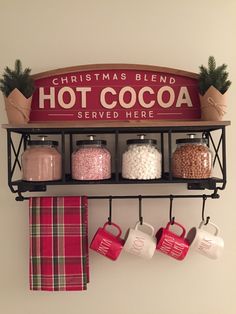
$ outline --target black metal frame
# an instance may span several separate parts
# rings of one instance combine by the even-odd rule
[[[217,195],[218,189],[223,190],[226,185],[226,138],[225,125],[207,126],[173,126],[169,127],[165,126],[151,127],[103,127],[73,128],[67,127],[59,129],[55,128],[34,128],[30,127],[22,128],[16,128],[12,127],[7,129],[7,143],[8,165],[8,184],[12,192],[19,195],[16,199],[20,200],[24,196],[20,193],[36,191],[46,191],[47,186],[54,185],[104,184],[148,184],[183,183],[187,183],[188,189],[195,190],[203,190],[205,189],[214,190],[213,195]],[[66,174],[66,158],[70,158],[73,148],[73,135],[79,134],[113,134],[115,143],[115,171],[111,179],[98,181],[81,181],[73,180],[70,174]],[[156,133],[160,135],[160,149],[163,156],[166,142],[165,144],[164,136],[167,135],[168,159],[168,164],[165,165],[165,159],[162,157],[162,178],[154,180],[133,180],[123,179],[119,171],[119,136],[123,134],[130,134],[132,133]],[[173,135],[177,133],[188,133],[190,132],[200,133],[208,139],[208,144],[213,152],[213,167],[218,163],[221,171],[221,178],[197,179],[181,179],[173,177],[171,171],[164,173],[165,166],[171,169],[171,164],[173,141]],[[36,134],[60,135],[61,139],[62,167],[62,179],[58,181],[42,182],[31,182],[20,180],[14,180],[14,174],[17,166],[21,171],[20,155],[26,147],[26,142],[29,137]],[[215,143],[211,133],[218,130],[222,131],[218,142]],[[66,157],[65,149],[66,137],[69,141],[70,153]],[[18,133],[20,137],[15,145],[13,139],[12,133]],[[159,197],[169,197],[169,195]],[[71,169],[71,161],[70,163],[70,171]]]

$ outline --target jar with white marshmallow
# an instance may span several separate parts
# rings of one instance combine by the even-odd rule
[[[122,160],[122,177],[127,179],[140,180],[146,180],[157,179],[161,177],[161,159],[162,157],[160,153],[157,148],[157,141],[153,139],[145,139],[145,134],[140,134],[142,135],[138,135],[139,139],[131,139],[127,140],[128,149],[123,153]]]

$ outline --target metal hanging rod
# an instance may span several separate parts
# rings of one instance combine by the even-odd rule
[[[169,199],[174,198],[172,199],[183,198],[203,198],[203,197],[202,193],[201,195],[121,195],[111,196],[112,199],[139,199],[141,196],[141,199]],[[108,199],[111,197],[109,196],[88,196],[88,199]],[[209,195],[205,195],[207,199],[208,198],[213,198],[217,199],[220,197],[219,194],[213,194],[215,193]]]
[[[111,200],[120,199],[176,199],[195,198],[206,198],[219,199],[220,197],[216,190],[214,193],[208,195],[204,194],[198,195],[172,195],[174,194],[166,195],[108,195],[88,196],[88,199],[92,200],[107,199]],[[30,197],[25,197],[19,192],[18,191],[18,196],[16,197],[16,201],[22,201],[30,199],[28,198]]]

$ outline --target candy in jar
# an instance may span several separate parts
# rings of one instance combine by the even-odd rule
[[[102,180],[111,178],[111,155],[109,151],[106,147],[106,140],[95,140],[93,135],[89,135],[89,140],[81,140],[76,142],[78,148],[73,152],[72,157],[72,178],[76,180]]]
[[[22,155],[22,173],[23,171],[22,179],[28,181],[47,181],[60,180],[62,176],[62,172],[61,170],[62,166],[62,162],[61,155],[57,150],[58,142],[56,141],[45,140],[45,136],[41,136],[41,140],[31,140],[27,141],[27,148]]]
[[[138,139],[131,139],[127,141],[128,149],[123,153],[122,160],[122,177],[128,179],[148,180],[152,179],[156,179],[161,177],[161,154],[157,148],[157,141],[153,139],[145,139],[145,134],[140,134]]]
[[[174,177],[184,178],[189,179],[201,179],[210,178],[212,174],[212,153],[207,145],[207,139],[203,138],[196,138],[194,134],[188,134],[189,138],[177,139],[176,141],[177,147],[172,157],[172,173]]]

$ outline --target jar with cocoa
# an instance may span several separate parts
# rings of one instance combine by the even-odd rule
[[[194,134],[188,134],[188,138],[177,139],[176,141],[177,147],[172,157],[172,174],[174,177],[190,179],[201,179],[210,178],[212,175],[212,153],[207,145],[207,139],[203,138],[196,138]]]
[[[102,180],[111,178],[111,155],[109,151],[106,147],[107,142],[104,140],[94,140],[95,135],[90,135],[88,140],[80,140],[75,143],[79,147],[72,153],[72,178],[76,180]]]
[[[27,141],[27,147],[22,156],[22,170],[23,174],[22,179],[28,181],[47,181],[60,180],[62,176],[62,160],[61,155],[58,151],[56,147],[58,146],[58,141],[45,140],[45,136],[40,136],[41,140],[31,140]]]

